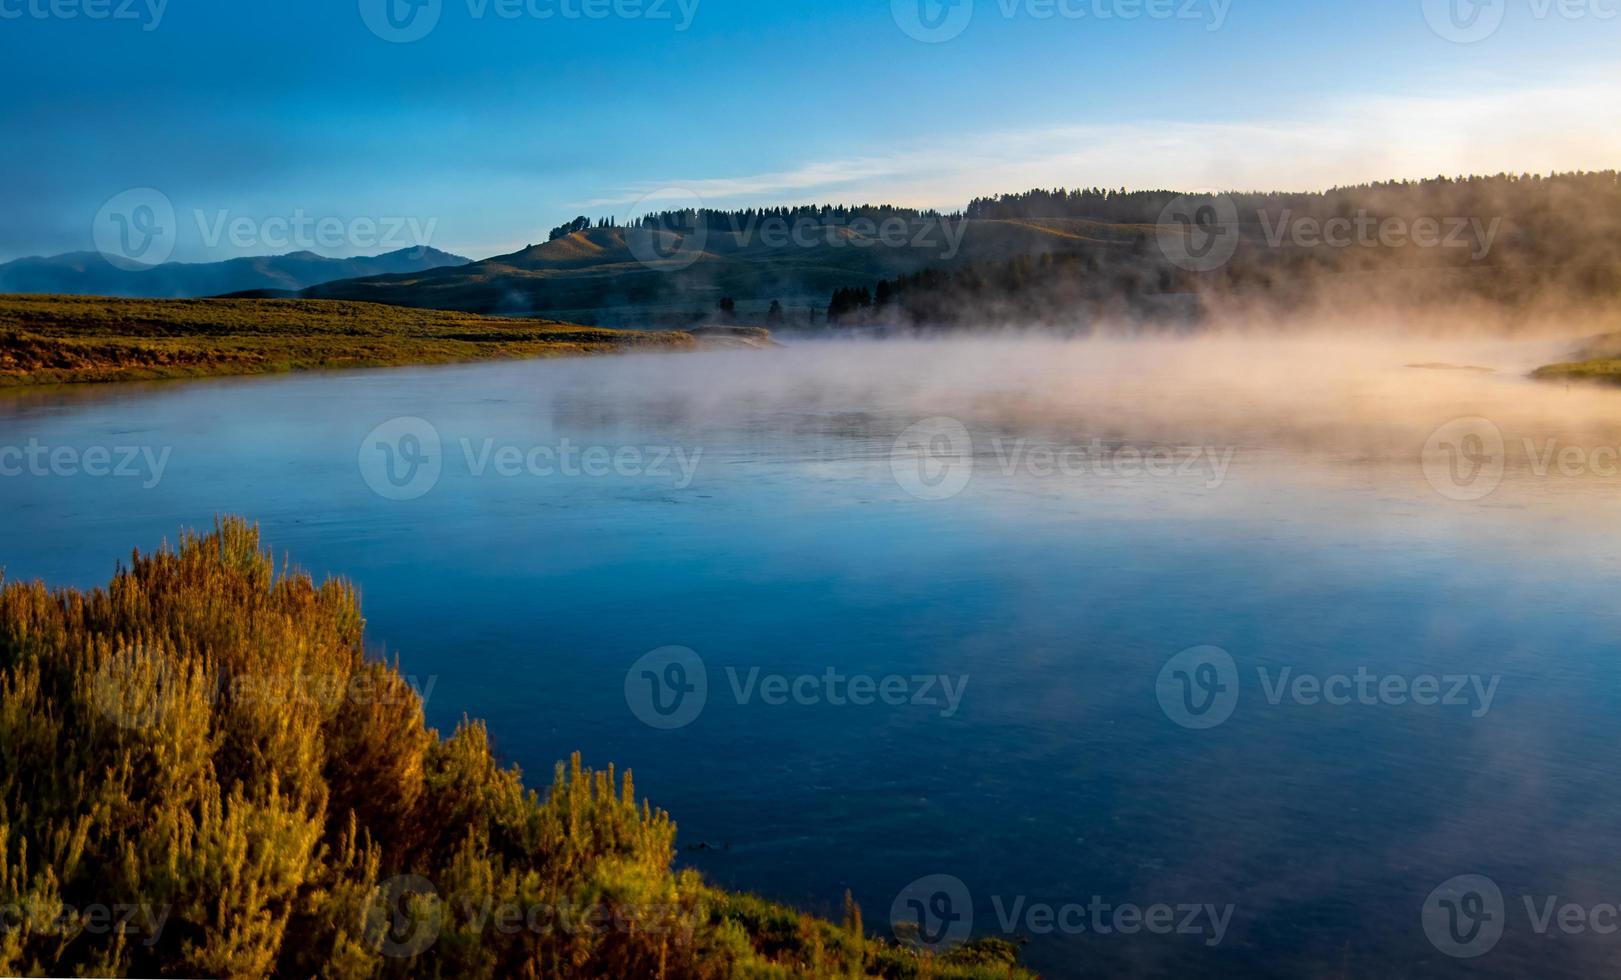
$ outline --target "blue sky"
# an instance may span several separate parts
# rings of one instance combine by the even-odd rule
[[[382,0],[0,0],[0,82],[6,90],[0,151],[0,260],[93,247],[93,227],[106,201],[132,188],[155,188],[175,207],[178,260],[293,250],[319,219],[342,231],[314,244],[327,255],[375,252],[414,239],[479,258],[526,245],[576,213],[630,215],[640,199],[716,206],[873,200],[956,209],[976,194],[1058,185],[1205,188],[1311,188],[1352,181],[1444,173],[1591,168],[1620,165],[1621,0],[1449,0],[951,0],[580,0],[410,0],[396,0],[395,21],[426,36],[394,44]],[[934,43],[907,34],[933,15],[942,27]],[[1447,3],[1460,3],[1458,28],[1437,19]],[[1467,45],[1441,36],[1490,31]]]

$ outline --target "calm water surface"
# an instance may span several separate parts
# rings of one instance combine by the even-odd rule
[[[877,929],[910,883],[934,875],[976,934],[1016,933],[1033,965],[1052,976],[1585,976],[1621,959],[1604,907],[1621,901],[1621,484],[1600,449],[1621,445],[1621,393],[1539,386],[1520,380],[1528,349],[1427,350],[1328,343],[1067,344],[811,345],[782,351],[501,364],[12,394],[0,401],[0,447],[144,447],[165,462],[160,478],[21,473],[0,478],[0,559],[8,576],[83,587],[104,583],[120,559],[230,512],[258,520],[270,545],[314,573],[348,575],[362,588],[370,639],[427,689],[429,723],[448,730],[466,713],[487,719],[499,751],[540,783],[569,751],[635,769],[638,789],[677,818],[683,860],[716,881],[831,914],[850,888]],[[701,709],[681,728],[652,727],[639,658],[672,645],[693,651],[708,681]],[[1463,874],[1487,875],[1502,897],[1482,893],[1487,953],[1465,960],[1439,950],[1436,887]],[[1092,904],[1109,927],[1119,906],[1172,906],[1175,929],[1098,932]],[[1477,422],[1425,443],[1450,420],[1481,416],[1504,436],[1502,483],[1482,500],[1461,499],[1497,480]],[[903,685],[905,703],[848,704],[853,677]],[[549,453],[600,446],[595,475],[558,472]],[[1537,922],[1550,899],[1598,916],[1580,930]],[[1376,696],[1326,704],[1317,686],[1360,675]],[[1465,359],[1497,373],[1407,368],[1408,363]],[[1581,450],[1587,464],[1540,466],[1548,446]],[[1379,690],[1422,691],[1432,678],[1441,704],[1417,704]],[[418,422],[421,418],[441,440],[436,483]],[[771,676],[790,685],[785,699],[766,696]]]

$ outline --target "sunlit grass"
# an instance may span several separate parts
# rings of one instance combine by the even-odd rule
[[[1621,383],[1621,334],[1607,334],[1591,338],[1583,344],[1572,361],[1553,364],[1542,367],[1533,372],[1533,377],[1545,380],[1588,381],[1607,383]]]
[[[352,368],[605,353],[629,349],[684,348],[697,344],[688,334],[614,330],[541,320],[506,318],[349,302],[304,300],[140,300],[55,296],[0,296],[0,385],[17,385],[269,373],[309,369]]]

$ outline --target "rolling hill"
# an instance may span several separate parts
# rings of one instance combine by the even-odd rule
[[[838,222],[752,227],[745,222],[699,234],[617,227],[582,230],[519,251],[454,268],[328,282],[303,291],[304,298],[343,299],[501,315],[535,315],[584,323],[611,323],[617,326],[668,326],[710,316],[721,297],[737,297],[741,310],[779,300],[790,308],[824,308],[830,291],[853,281],[875,280],[931,268],[1085,249],[1136,250],[1153,228],[1070,219],[980,221],[917,215],[900,228]]]
[[[341,300],[631,328],[683,329],[713,321],[818,328],[831,313],[847,327],[1023,324],[1069,326],[1116,320],[1184,325],[1232,314],[1292,314],[1311,306],[1447,311],[1521,320],[1572,306],[1621,313],[1621,173],[1607,171],[1394,181],[1318,191],[1180,195],[1173,191],[1039,190],[975,200],[959,215],[873,205],[677,211],[642,216],[628,226],[580,217],[554,230],[546,243],[456,266],[373,269],[288,292],[269,284],[238,295]]]

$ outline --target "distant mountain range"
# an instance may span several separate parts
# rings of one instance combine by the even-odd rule
[[[290,294],[335,280],[421,272],[439,267],[465,265],[470,259],[421,245],[371,257],[329,258],[305,250],[276,256],[247,257],[212,263],[166,263],[137,271],[114,267],[98,252],[80,252],[48,257],[31,257],[0,264],[0,293],[37,293],[145,298],[193,298],[218,296],[247,291]]]

